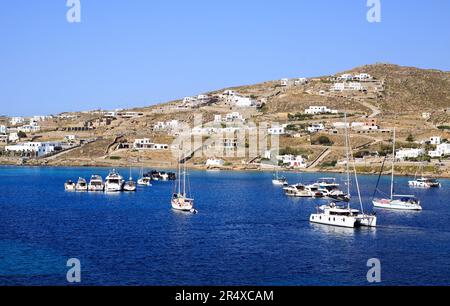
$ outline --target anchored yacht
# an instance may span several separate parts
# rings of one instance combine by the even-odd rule
[[[187,192],[186,173],[186,163],[184,160],[183,165],[183,172],[181,169],[181,163],[179,163],[178,170],[178,176],[177,183],[175,189],[176,189],[172,196],[171,205],[174,210],[186,212],[197,213],[197,212],[194,208],[194,199],[188,196]]]
[[[106,178],[105,187],[105,191],[108,192],[119,192],[123,190],[124,181],[122,176],[114,169],[113,169]]]
[[[64,187],[65,185],[65,190],[68,191],[75,191],[76,189],[76,185],[73,181],[69,180],[65,183]]]
[[[98,175],[92,175],[88,186],[88,190],[92,192],[97,192],[104,191],[104,183],[102,177]]]
[[[88,191],[88,185],[86,179],[82,178],[79,178],[77,182],[76,187],[75,186],[76,191]]]
[[[440,182],[435,179],[422,177],[423,178],[416,179],[408,182],[410,187],[419,188],[440,188],[441,186]]]

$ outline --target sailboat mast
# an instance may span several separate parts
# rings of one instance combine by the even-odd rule
[[[350,195],[350,169],[349,162],[350,164],[349,149],[348,133],[347,120],[347,113],[344,114],[345,124],[345,140],[346,160],[346,164],[347,184],[347,193],[349,197]],[[350,208],[350,202],[348,202],[348,208]]]
[[[393,135],[393,144],[392,169],[391,186],[391,200],[393,200],[394,194],[394,185],[395,173],[394,175],[395,167],[395,158],[396,140],[396,128],[394,128]]]
[[[178,163],[178,193],[181,193],[181,154],[180,152]]]
[[[183,195],[186,196],[186,161],[184,161],[183,176]]]

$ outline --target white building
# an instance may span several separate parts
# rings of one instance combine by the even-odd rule
[[[211,158],[207,160],[206,165],[206,166],[211,167],[220,167],[224,166],[225,163],[224,160],[221,159]]]
[[[284,135],[285,133],[285,129],[284,127],[276,126],[272,126],[272,127],[268,129],[268,134],[271,135]]]
[[[431,151],[429,152],[429,156],[433,158],[439,158],[450,155],[450,144],[448,143],[445,143],[437,145],[437,147],[435,151]]]
[[[245,121],[244,117],[238,112],[234,112],[227,114],[225,117],[225,121],[230,122],[240,121],[243,122]]]
[[[424,155],[425,153],[424,149],[401,149],[396,152],[396,158],[402,160],[414,158],[418,158]]]
[[[325,130],[325,126],[322,124],[312,124],[308,126],[307,131],[311,133],[315,133],[320,132]]]
[[[354,76],[351,74],[344,74],[337,78],[338,81],[349,81],[353,80]]]
[[[0,125],[0,134],[6,134],[7,130],[7,127],[3,125]]]
[[[12,117],[10,121],[12,125],[14,125],[23,124],[25,121],[26,120],[22,117]]]
[[[29,142],[25,143],[16,145],[6,146],[5,149],[7,152],[26,153],[36,153],[38,157],[46,155],[51,153],[55,151],[56,148],[61,146],[61,144],[60,143],[50,142]]]
[[[279,159],[282,163],[284,165],[290,168],[300,169],[302,168],[306,168],[307,166],[307,164],[305,160],[302,156],[286,155],[282,155],[284,156],[278,156],[278,161]]]
[[[367,88],[359,82],[352,82],[344,83],[346,82],[342,82],[340,83],[334,83],[331,88],[330,90],[335,92],[352,91],[363,91],[367,90]]]
[[[236,96],[234,102],[236,107],[251,107],[256,105],[256,101],[248,97]]]
[[[24,125],[20,127],[17,129],[19,132],[28,133],[33,133],[38,132],[42,129],[41,128],[36,122],[32,122],[28,125]]]
[[[430,144],[433,145],[440,145],[442,142],[442,138],[438,136],[434,136],[430,138]]]
[[[336,110],[329,109],[328,107],[324,106],[310,106],[308,110],[307,108],[305,111],[305,114],[313,115],[322,114],[338,114],[338,111]]]
[[[8,137],[8,141],[11,142],[15,142],[19,141],[20,138],[19,137],[17,132],[11,132],[13,133],[9,133]]]
[[[77,137],[75,136],[77,135],[66,135],[64,139],[66,142],[75,142]]]
[[[368,81],[373,79],[373,77],[369,74],[365,73],[361,73],[354,76],[355,81],[356,80],[361,81]]]
[[[133,144],[133,148],[139,150],[165,150],[169,149],[169,145],[165,144],[158,144],[154,143],[149,139],[146,138],[142,139],[136,139]]]
[[[285,78],[284,78],[280,80],[280,85],[283,87],[287,87],[289,84],[289,79]]]
[[[178,120],[170,120],[172,121],[164,122],[158,122],[155,126],[154,124],[154,129],[157,130],[170,130],[177,129],[180,125]]]
[[[296,86],[309,84],[307,83],[309,82],[307,78],[299,78],[294,80],[294,85]]]

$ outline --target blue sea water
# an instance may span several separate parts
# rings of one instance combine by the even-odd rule
[[[199,213],[195,215],[175,212],[169,208],[173,184],[160,182],[149,188],[139,188],[135,194],[72,193],[64,191],[64,182],[68,179],[76,180],[80,176],[89,178],[92,173],[106,176],[108,169],[68,168],[30,168],[0,167],[0,285],[66,285],[66,263],[69,258],[78,258],[81,262],[82,285],[367,285],[368,259],[379,258],[382,266],[382,285],[450,285],[450,181],[442,180],[443,188],[432,190],[415,190],[407,188],[407,178],[396,178],[397,193],[416,194],[423,202],[424,212],[399,212],[378,210],[379,225],[377,229],[346,229],[309,224],[309,216],[323,200],[292,199],[285,196],[280,188],[271,185],[271,173],[247,172],[211,172],[195,171],[190,173],[191,186]],[[377,177],[359,176],[364,202],[368,211],[372,210],[370,203]],[[290,173],[286,175],[291,183],[313,181],[317,178],[330,175]],[[389,190],[389,178],[385,177],[380,188]],[[122,174],[128,177],[128,169],[121,169]]]

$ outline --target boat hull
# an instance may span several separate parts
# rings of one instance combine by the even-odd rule
[[[357,221],[356,217],[340,216],[329,216],[318,214],[312,214],[310,217],[310,222],[313,223],[332,226],[350,228],[355,228],[357,223]]]
[[[373,203],[374,207],[378,208],[394,210],[411,211],[420,211],[424,209],[419,205],[421,204],[411,204],[398,201],[382,200],[374,200]]]

